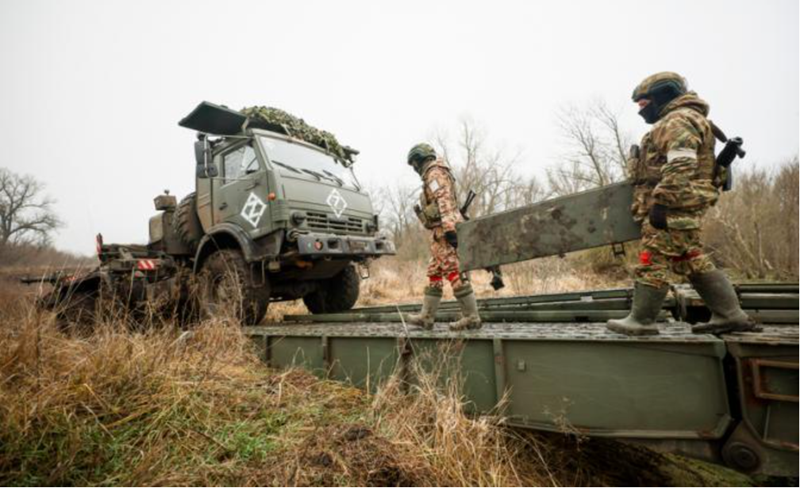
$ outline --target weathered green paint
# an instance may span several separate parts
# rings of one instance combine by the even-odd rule
[[[660,336],[635,338],[608,333],[603,324],[549,323],[486,324],[482,330],[454,333],[441,324],[429,332],[395,323],[335,323],[254,327],[246,333],[263,338],[269,352],[264,355],[271,366],[280,367],[301,364],[319,373],[373,390],[397,370],[413,386],[415,367],[438,373],[440,384],[457,380],[472,412],[483,414],[496,413],[501,397],[508,399],[501,412],[511,425],[541,430],[574,432],[640,442],[664,450],[689,454],[747,471],[731,453],[749,449],[759,462],[750,472],[788,476],[797,476],[797,380],[798,328],[766,327],[764,332],[722,337],[692,334],[687,323],[662,323]],[[758,381],[754,384],[753,367],[760,360]]]
[[[399,353],[396,337],[370,337],[354,342],[332,335],[327,335],[329,343],[329,377],[336,380],[347,381],[357,386],[374,391],[378,384],[390,376],[397,366]]]
[[[779,324],[796,325],[800,320],[798,313],[800,302],[797,285],[736,284],[736,288],[742,308],[757,322],[763,324]],[[675,316],[691,323],[706,321],[711,315],[704,302],[696,291],[688,285],[678,285],[673,287],[673,291],[676,301]]]
[[[326,371],[327,367],[325,358],[324,341],[321,337],[298,337],[286,336],[276,340],[270,337],[266,337],[266,350],[265,357],[267,362],[273,366],[282,368],[301,367],[320,373]]]
[[[752,334],[734,335],[725,337],[729,352],[736,366],[734,380],[740,393],[736,399],[743,419],[723,447],[722,453],[728,462],[734,462],[736,449],[742,450],[742,444],[752,451],[758,459],[758,470],[767,473],[785,473],[797,477],[798,459],[798,352],[797,329],[773,328],[762,334]]]
[[[484,322],[563,322],[567,323],[596,322],[625,317],[629,313],[625,307],[616,309],[562,310],[501,310],[479,311],[481,318]],[[294,322],[340,323],[365,322],[383,323],[390,322],[401,322],[405,319],[399,313],[349,313],[298,315],[284,315],[284,321]],[[439,321],[450,322],[458,320],[462,313],[456,310],[437,312],[436,319]],[[661,319],[667,319],[666,313]]]
[[[741,283],[734,285],[736,290],[741,293],[798,293],[798,283]]]
[[[672,438],[721,437],[730,422],[721,361],[724,349],[710,337],[705,343],[671,344],[567,342],[550,343],[544,342],[512,341],[505,345],[509,384],[513,390],[508,412],[514,422],[546,430],[557,430],[562,421],[578,431],[595,435]],[[514,367],[523,363],[525,368]]]
[[[457,228],[459,243],[458,252],[463,270],[472,270],[570,252],[640,239],[640,227],[632,218],[630,210],[632,201],[632,185],[627,182],[623,182],[478,218],[459,224]]]
[[[691,335],[685,325],[664,324],[665,334],[657,338],[634,339],[607,333],[601,324],[517,324],[487,325],[486,329],[472,333],[453,333],[441,326],[431,332],[404,329],[400,324],[299,325],[251,328],[247,333],[266,336],[270,344],[270,358],[317,356],[320,333],[330,342],[330,376],[362,386],[373,385],[389,377],[399,358],[423,358],[423,369],[432,369],[437,361],[447,357],[443,372],[447,377],[457,370],[464,382],[464,394],[479,413],[490,412],[507,391],[509,402],[504,413],[517,425],[557,431],[564,428],[565,422],[584,433],[604,436],[692,438],[721,437],[729,417],[722,373],[723,342],[716,337]],[[408,355],[399,355],[397,336],[404,338]],[[286,366],[286,359],[269,363],[274,366]],[[311,346],[311,352],[299,353],[304,344]],[[681,394],[676,396],[679,383]]]
[[[610,299],[632,299],[632,288],[621,288],[619,289],[597,290],[535,295],[489,298],[479,298],[477,301],[480,308],[502,307],[544,303],[556,303],[582,301],[587,302]],[[407,304],[353,308],[349,312],[358,313],[378,313],[399,311],[406,312],[419,310],[420,304]],[[455,299],[441,302],[441,307],[452,306],[458,307],[458,303]]]

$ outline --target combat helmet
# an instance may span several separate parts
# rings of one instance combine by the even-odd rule
[[[643,99],[647,99],[651,102],[639,112],[646,122],[651,124],[657,121],[663,108],[671,101],[687,92],[687,84],[685,79],[677,73],[671,72],[659,72],[644,79],[633,91],[632,98],[633,102],[638,102]]]
[[[407,159],[408,164],[412,166],[419,173],[423,164],[430,159],[434,159],[437,157],[435,149],[429,144],[423,142],[412,147],[408,154]]]

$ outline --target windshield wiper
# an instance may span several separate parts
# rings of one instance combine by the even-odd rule
[[[316,171],[304,168],[301,170],[316,177],[320,181],[324,179],[330,181],[338,182],[340,180],[332,178],[331,178],[327,176]]]
[[[271,162],[282,167],[289,170],[299,174],[302,174],[302,172],[293,167],[290,166],[280,162],[274,160]]]
[[[305,168],[301,168],[301,171],[305,173],[309,174],[313,176],[319,181],[323,180],[321,179],[326,179],[324,176],[312,170],[307,169]]]
[[[336,181],[340,187],[344,187],[344,181],[335,175],[326,170],[323,169],[322,171]]]

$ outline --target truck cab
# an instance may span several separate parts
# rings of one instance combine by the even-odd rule
[[[353,155],[358,152],[347,147],[347,157],[298,136],[284,126],[252,119],[225,107],[203,102],[179,124],[199,132],[195,146],[196,166],[196,192],[187,196],[174,209],[174,216],[168,210],[151,221],[151,245],[178,250],[178,258],[213,287],[222,282],[218,274],[227,269],[238,269],[237,286],[257,290],[261,302],[302,299],[313,314],[351,309],[357,298],[360,279],[368,273],[355,267],[378,257],[396,253],[393,243],[379,234],[378,220],[369,197],[353,172]],[[267,307],[261,303],[245,322],[256,323]],[[201,301],[214,302],[214,292],[207,290]],[[152,230],[167,226],[170,221],[173,228],[153,234]],[[181,242],[166,243],[165,236]]]

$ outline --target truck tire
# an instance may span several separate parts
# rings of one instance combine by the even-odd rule
[[[215,252],[207,258],[199,275],[199,306],[202,316],[207,319],[218,318],[234,318],[240,321],[242,325],[257,325],[264,317],[269,305],[270,291],[267,284],[261,285],[255,283],[251,270],[240,251],[232,249],[224,249]]]
[[[178,205],[173,220],[173,228],[182,243],[187,246],[192,253],[196,252],[200,240],[203,234],[202,226],[197,215],[196,206],[196,193],[192,192],[185,196]]]
[[[360,279],[354,266],[347,266],[344,270],[332,278],[323,281],[318,290],[303,297],[303,300],[307,308],[312,314],[329,313],[336,313],[350,310],[355,304],[359,297]]]

